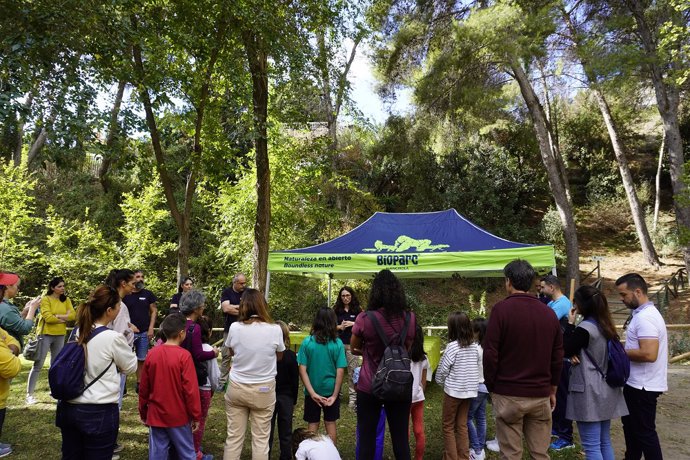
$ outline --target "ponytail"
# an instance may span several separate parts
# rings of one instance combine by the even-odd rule
[[[116,288],[104,285],[100,285],[91,292],[86,302],[80,305],[77,311],[77,319],[76,324],[79,330],[78,343],[83,345],[88,341],[96,321],[104,316],[109,308],[115,308],[121,300]]]

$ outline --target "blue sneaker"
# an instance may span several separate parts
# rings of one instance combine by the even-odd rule
[[[9,445],[6,447],[4,447],[0,448],[0,457],[4,457],[10,455],[12,452],[11,446],[10,448]]]
[[[549,448],[553,450],[558,451],[575,447],[573,443],[561,438],[558,438],[558,439],[551,443]]]

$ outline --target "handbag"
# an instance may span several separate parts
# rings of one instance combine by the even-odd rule
[[[40,323],[42,320],[42,316],[38,322],[39,324],[33,332],[35,333],[34,337],[30,338],[27,342],[24,348],[22,353],[25,359],[31,361],[36,361],[38,358],[39,352],[38,354],[40,342],[43,338],[42,334],[38,334],[40,327]]]

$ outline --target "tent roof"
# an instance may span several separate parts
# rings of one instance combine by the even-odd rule
[[[516,258],[522,258],[531,262],[536,269],[545,271],[556,265],[552,246],[534,245],[512,242],[496,236],[482,229],[463,217],[454,208],[445,211],[421,213],[390,213],[378,212],[355,229],[330,241],[304,248],[276,251],[269,253],[269,272],[289,272],[309,276],[329,276],[333,278],[357,278],[368,277],[384,268],[389,268],[404,276],[413,277],[447,277],[456,274],[462,276],[502,276],[502,269],[507,262]]]

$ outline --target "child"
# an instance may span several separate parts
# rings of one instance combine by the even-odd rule
[[[417,324],[415,333],[415,337],[410,350],[409,355],[411,362],[411,371],[413,375],[413,386],[411,412],[411,416],[416,443],[415,450],[415,460],[422,460],[424,457],[425,443],[424,422],[423,417],[425,395],[424,395],[427,379],[427,371],[430,366],[423,348],[424,340],[423,331],[421,325]]]
[[[312,431],[306,430],[303,428],[298,428],[292,434],[292,442],[294,455],[296,460],[340,460],[341,458],[334,444],[328,436],[319,435]]]
[[[444,387],[444,396],[442,408],[442,421],[444,444],[444,459],[453,460],[469,460],[469,445],[467,423],[467,417],[471,399],[477,396],[480,377],[483,373],[482,366],[482,359],[477,342],[475,342],[471,324],[467,315],[462,312],[454,312],[449,315],[448,322],[448,330],[449,342],[446,348],[439,366],[436,372],[436,382]]]
[[[276,389],[276,402],[271,424],[271,431],[269,439],[269,447],[272,451],[276,419],[278,423],[278,432],[280,448],[280,460],[292,460],[292,423],[294,408],[297,402],[299,381],[299,375],[297,362],[295,353],[290,347],[289,327],[282,321],[275,321],[282,329],[285,348],[282,359],[277,362]],[[269,459],[272,453],[269,450]]]
[[[470,449],[470,456],[471,460],[485,460],[485,452],[483,448],[486,440],[486,403],[488,396],[488,391],[484,383],[483,375],[479,374],[480,382],[478,388],[478,395],[471,400],[468,416],[468,429]],[[483,354],[481,346],[487,327],[487,321],[483,318],[475,318],[472,322],[472,326],[475,342],[478,346],[480,354],[480,361]]]
[[[186,335],[186,321],[184,315],[174,314],[167,317],[161,324],[161,329],[166,339],[163,345],[155,347],[149,352],[142,371],[139,395],[139,411],[141,419],[149,428],[149,459],[167,459],[172,444],[180,460],[197,460],[192,432],[197,430],[201,416],[200,397],[195,368],[191,354],[180,346]]]
[[[304,419],[308,424],[309,431],[318,432],[322,407],[325,428],[332,441],[336,445],[336,422],[340,416],[340,403],[339,394],[344,374],[344,370],[347,366],[343,342],[337,337],[337,320],[334,311],[324,306],[316,313],[310,336],[303,341],[298,353],[299,374],[305,387],[305,396]]]
[[[204,455],[201,450],[201,444],[205,429],[206,420],[214,391],[221,391],[223,386],[219,386],[220,371],[217,359],[209,359],[200,363],[205,366],[207,371],[207,382],[199,387],[201,408],[201,416],[198,429],[193,434],[194,445],[196,452],[197,460],[213,460],[210,454]],[[207,316],[202,316],[197,321],[201,332],[202,348],[203,351],[213,351],[213,347],[209,343],[211,339],[212,327],[210,320]]]

